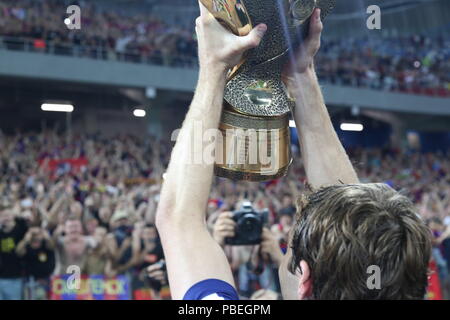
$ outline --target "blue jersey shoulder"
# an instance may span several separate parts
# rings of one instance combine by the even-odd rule
[[[199,282],[191,287],[184,296],[183,300],[239,300],[239,297],[235,288],[228,283],[224,281],[216,279],[210,279]]]

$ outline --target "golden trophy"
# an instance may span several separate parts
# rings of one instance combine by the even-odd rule
[[[226,28],[236,35],[245,37],[258,23],[266,23],[268,29],[259,47],[248,51],[242,61],[229,72],[224,95],[224,108],[219,129],[223,135],[217,140],[216,151],[215,175],[234,180],[267,181],[285,176],[292,161],[290,142],[289,119],[290,112],[295,103],[289,96],[281,79],[282,70],[289,58],[292,48],[296,48],[307,35],[310,18],[315,8],[321,8],[322,20],[334,8],[335,0],[200,0],[213,16]]]

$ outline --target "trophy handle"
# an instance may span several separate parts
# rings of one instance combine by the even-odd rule
[[[233,33],[238,36],[245,36],[249,34],[253,27],[251,21],[250,17],[244,4],[242,0],[199,0],[208,10],[222,25]]]

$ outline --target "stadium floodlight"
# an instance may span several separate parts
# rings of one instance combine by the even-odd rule
[[[41,105],[41,109],[42,111],[55,112],[63,112],[70,113],[74,111],[74,106],[70,104],[65,104],[49,103],[45,103]]]
[[[360,132],[364,130],[364,126],[362,124],[358,123],[343,123],[340,125],[340,129],[343,131],[347,131]]]
[[[142,109],[136,109],[133,111],[133,115],[136,117],[145,117],[146,115],[146,111]]]
[[[296,124],[294,120],[290,120],[289,123],[289,127],[292,128],[296,128]]]

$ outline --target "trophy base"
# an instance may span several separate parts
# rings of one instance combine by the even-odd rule
[[[233,180],[240,180],[256,182],[260,182],[273,180],[282,177],[287,174],[290,165],[292,161],[290,143],[289,115],[285,115],[274,117],[264,117],[244,115],[233,110],[226,105],[225,106],[219,128],[222,136],[217,140],[216,151],[215,173],[217,176]]]
[[[272,175],[261,175],[261,173],[257,173],[238,171],[233,170],[224,168],[223,167],[215,166],[214,171],[215,175],[219,177],[237,181],[263,182],[278,179],[284,177],[288,172],[290,164],[285,167],[280,169],[276,174]]]

